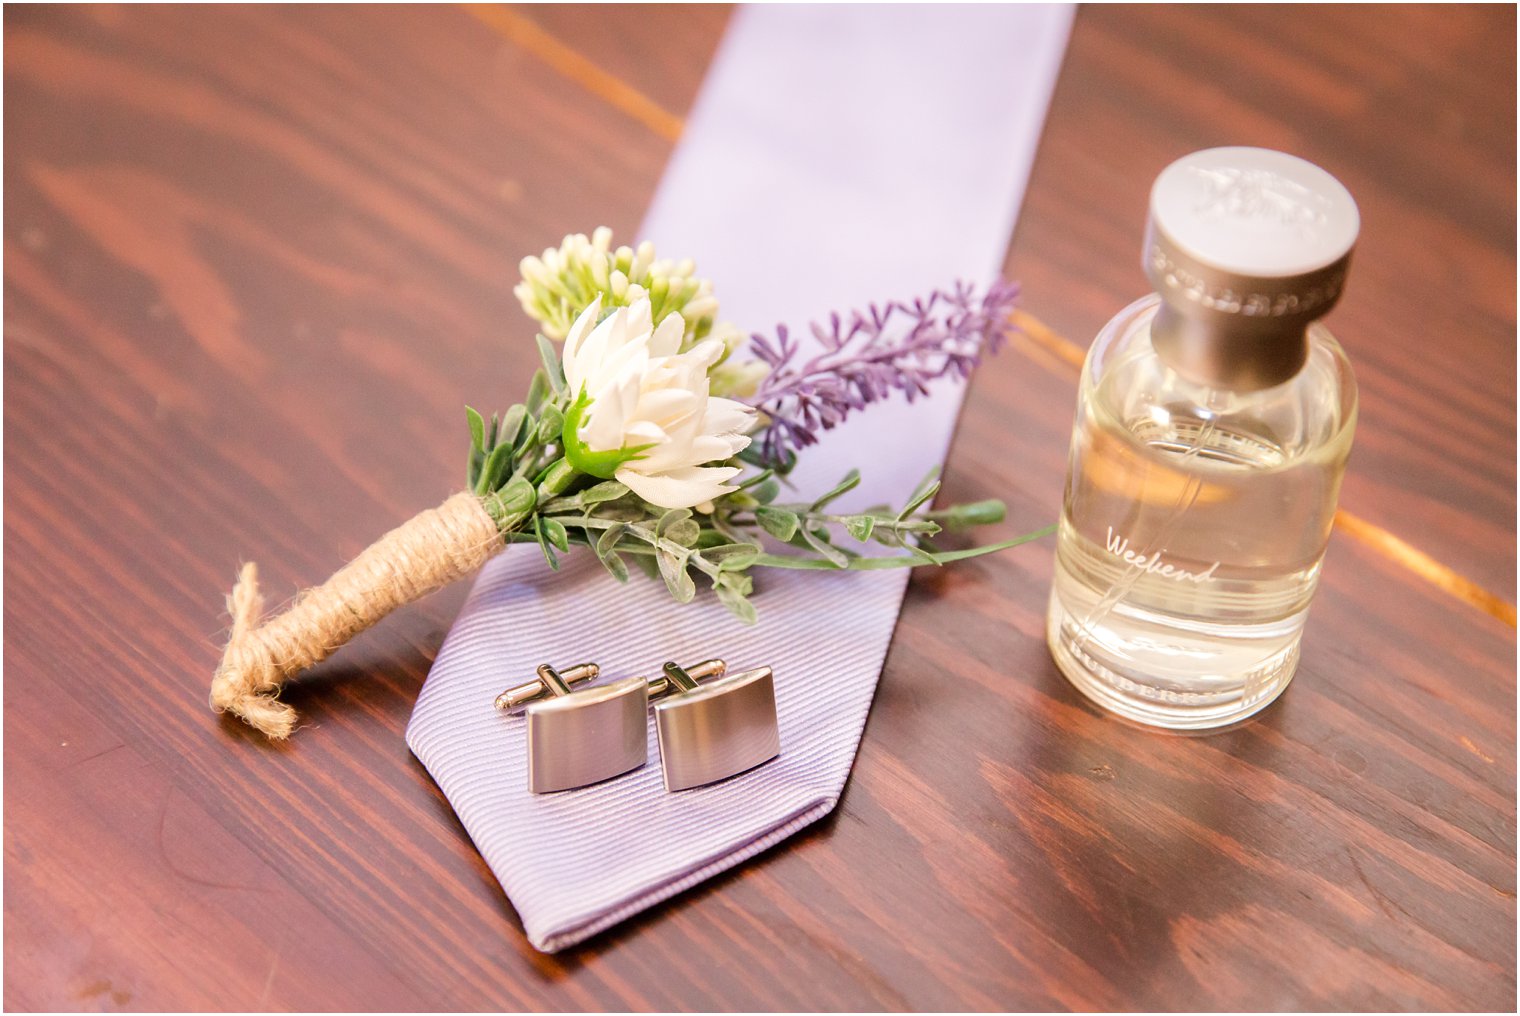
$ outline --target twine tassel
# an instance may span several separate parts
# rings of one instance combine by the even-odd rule
[[[477,570],[505,545],[497,526],[476,495],[462,492],[384,535],[321,585],[301,592],[288,610],[258,624],[264,607],[254,562],[245,563],[227,602],[232,621],[228,644],[211,684],[210,705],[216,712],[231,712],[272,739],[285,740],[295,727],[297,712],[277,698],[286,681],[322,660],[394,610]]]

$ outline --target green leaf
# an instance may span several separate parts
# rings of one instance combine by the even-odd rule
[[[500,483],[510,468],[512,448],[509,444],[502,444],[495,447],[485,461],[475,488],[475,493],[483,495],[495,489]]]
[[[551,387],[545,372],[541,369],[534,372],[525,401],[526,410],[531,414],[536,414],[541,410],[551,394]]]
[[[620,583],[626,583],[629,579],[629,573],[626,565],[620,556],[613,551],[599,556],[599,559],[613,577]]]
[[[472,440],[472,445],[476,450],[485,451],[485,428],[481,414],[471,407],[466,406],[467,418]]]
[[[721,574],[714,582],[715,588],[723,588],[745,596],[750,595],[753,591],[754,586],[752,578],[748,574],[734,572]]]
[[[535,508],[537,500],[533,486],[526,479],[516,475],[500,490],[482,495],[482,503],[503,532],[508,532],[518,527]]]
[[[537,500],[536,493],[532,484],[525,477],[514,477],[502,491],[504,505],[511,510],[525,513],[532,510],[536,506]]]
[[[733,544],[748,544],[752,541],[745,540],[726,526],[718,515],[715,514],[704,520],[705,525],[696,546],[700,550],[705,551],[711,548],[723,547]]]
[[[655,536],[662,539],[670,527],[675,524],[690,518],[692,514],[691,508],[680,508],[678,509],[671,509],[664,513],[657,523],[655,529]]]
[[[555,461],[543,471],[538,478],[537,494],[541,502],[559,496],[569,489],[579,478],[577,471],[567,460],[561,459]]]
[[[1021,545],[1054,533],[1057,527],[1050,525],[1034,532],[1009,540],[993,544],[961,550],[931,554],[936,563],[941,565],[994,553]],[[836,566],[826,561],[808,557],[767,554],[761,554],[755,563],[756,566],[800,570],[836,570]],[[885,556],[881,557],[856,557],[850,559],[847,568],[852,571],[879,570],[901,567],[913,567],[925,563],[912,556]]]
[[[551,404],[544,408],[539,419],[537,431],[537,438],[540,444],[547,445],[559,440],[564,422],[564,417],[558,407]]]
[[[498,430],[500,421],[497,413],[493,412],[491,419],[490,426],[487,434],[486,449],[488,451],[494,448],[498,439]]]
[[[865,542],[869,540],[876,523],[875,517],[870,515],[857,515],[848,517],[844,521],[844,526],[851,536],[858,541]]]
[[[939,467],[935,466],[930,469],[913,493],[906,504],[896,517],[900,521],[906,518],[934,496],[940,488],[939,475]]]
[[[752,543],[729,543],[702,549],[701,553],[704,558],[716,564],[724,571],[742,571],[750,567],[762,552],[762,548]]]
[[[763,505],[770,504],[780,494],[781,484],[773,477],[768,477],[766,480],[749,491],[750,496]]]
[[[536,340],[546,378],[555,395],[560,396],[566,393],[566,382],[564,376],[558,348],[541,333],[536,336]]]
[[[716,588],[717,598],[728,610],[746,624],[755,624],[758,619],[757,612],[753,604],[744,594],[719,584]]]
[[[694,547],[702,535],[702,527],[693,519],[684,519],[670,524],[663,537],[684,547]]]
[[[542,516],[536,516],[534,520],[535,533],[540,547],[546,561],[552,570],[558,570],[559,562],[551,547],[551,542],[544,526],[546,519]]]
[[[595,544],[595,553],[599,558],[603,558],[613,553],[615,547],[626,531],[626,527],[620,524],[605,529]]]
[[[929,550],[920,546],[912,540],[904,540],[902,545],[911,555],[927,565],[941,566],[943,563],[936,554]]]
[[[680,603],[688,603],[695,597],[696,587],[686,569],[688,557],[660,550],[656,554],[659,571],[673,597]]]
[[[562,552],[567,552],[569,548],[568,534],[564,525],[551,517],[541,517],[541,524],[542,530],[549,541]]]
[[[650,516],[641,505],[621,501],[617,502],[604,502],[594,507],[596,518],[612,521],[629,522],[646,522],[653,521]]]
[[[497,439],[499,445],[508,446],[515,449],[527,415],[527,408],[523,405],[519,404],[513,406],[507,411],[502,420],[501,430]]]
[[[627,494],[629,489],[626,485],[614,480],[608,480],[596,484],[580,493],[577,498],[580,504],[589,506],[616,500]]]
[[[477,483],[484,458],[479,449],[472,445],[470,449],[467,470],[467,489],[472,490],[476,488]]]
[[[786,509],[763,506],[755,510],[756,519],[762,528],[769,534],[778,540],[785,542],[790,541],[798,530],[800,525],[800,519],[795,513]]]
[[[926,481],[910,499],[906,505],[897,515],[897,519],[901,521],[908,518],[920,507],[934,497],[939,490],[941,485],[937,479],[932,481]]]
[[[828,504],[859,485],[861,478],[859,471],[852,468],[841,481],[834,488],[817,499],[812,505],[812,511],[819,511]]]
[[[763,442],[757,441],[748,446],[738,454],[738,458],[745,463],[761,468],[770,468],[778,475],[785,476],[794,468],[796,461],[796,456],[794,452],[787,452],[780,463],[774,463],[766,460],[764,452]]]
[[[951,506],[947,510],[928,513],[928,517],[944,521],[946,527],[952,531],[959,531],[982,525],[995,524],[1003,521],[1006,515],[1006,506],[1001,500],[989,499],[981,501]]]
[[[827,541],[827,531],[815,532],[804,526],[800,528],[797,534],[808,547],[825,559],[833,563],[836,568],[848,568],[850,557]]]

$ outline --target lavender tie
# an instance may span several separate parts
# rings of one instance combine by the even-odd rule
[[[625,587],[613,582],[590,553],[572,554],[555,574],[530,546],[502,554],[484,569],[430,671],[407,730],[408,745],[435,778],[517,909],[532,944],[550,952],[572,945],[772,846],[832,810],[847,779],[905,590],[907,572],[757,574],[758,626],[741,625],[708,595],[679,606],[660,585],[637,576]],[[994,277],[1006,249],[1069,28],[1071,10],[1061,7],[766,7],[737,11],[641,232],[666,256],[694,256],[715,287],[726,319],[761,328],[924,291],[963,278],[983,283]],[[735,669],[769,665],[775,670],[782,753],[770,763],[718,784],[673,794],[664,791],[652,729],[646,767],[594,787],[535,797],[526,790],[525,722],[492,709],[495,694],[532,676],[537,664],[596,660],[610,677],[656,673],[664,660],[690,661],[720,655]],[[846,506],[901,501],[945,454],[963,393],[943,383],[929,400],[885,403],[862,413],[803,454],[795,478],[800,493],[826,490],[854,465],[865,477]]]

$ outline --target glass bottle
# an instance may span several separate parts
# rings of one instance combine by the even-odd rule
[[[1256,148],[1223,148],[1194,153],[1164,169],[1153,188],[1143,263],[1156,291],[1121,311],[1098,335],[1082,372],[1048,619],[1048,643],[1060,669],[1089,699],[1130,720],[1172,729],[1205,729],[1234,723],[1266,706],[1288,685],[1298,663],[1300,639],[1330,532],[1355,425],[1357,392],[1350,365],[1336,340],[1317,321],[1339,298],[1359,226],[1358,211],[1348,191],[1325,171],[1291,155]]]

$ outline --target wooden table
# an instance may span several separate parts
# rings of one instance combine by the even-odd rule
[[[1150,179],[1175,155],[1223,142],[1279,146],[1329,166],[1358,196],[1366,223],[1348,297],[1331,319],[1359,369],[1364,408],[1343,507],[1294,690],[1244,729],[1199,740],[1144,733],[1095,713],[1056,674],[1042,641],[1049,543],[914,579],[849,789],[834,817],[766,856],[561,956],[535,954],[509,904],[402,736],[409,709],[466,589],[456,587],[394,617],[289,692],[310,725],[281,748],[206,710],[207,683],[226,633],[223,598],[241,560],[257,558],[273,596],[321,578],[391,525],[440,500],[461,481],[465,404],[501,405],[522,388],[534,355],[510,291],[517,257],[602,222],[628,238],[641,217],[729,15],[725,9],[36,8],[5,8],[5,1004],[12,1008],[1512,1008],[1515,1004],[1515,11],[1511,8],[1093,8],[1080,14],[1006,271],[1026,284],[1029,338],[978,372],[948,468],[948,496],[1009,500],[1008,534],[1042,525],[1057,513],[1079,351],[1113,311],[1145,289],[1136,257]],[[933,667],[964,677],[930,696],[912,679]]]

